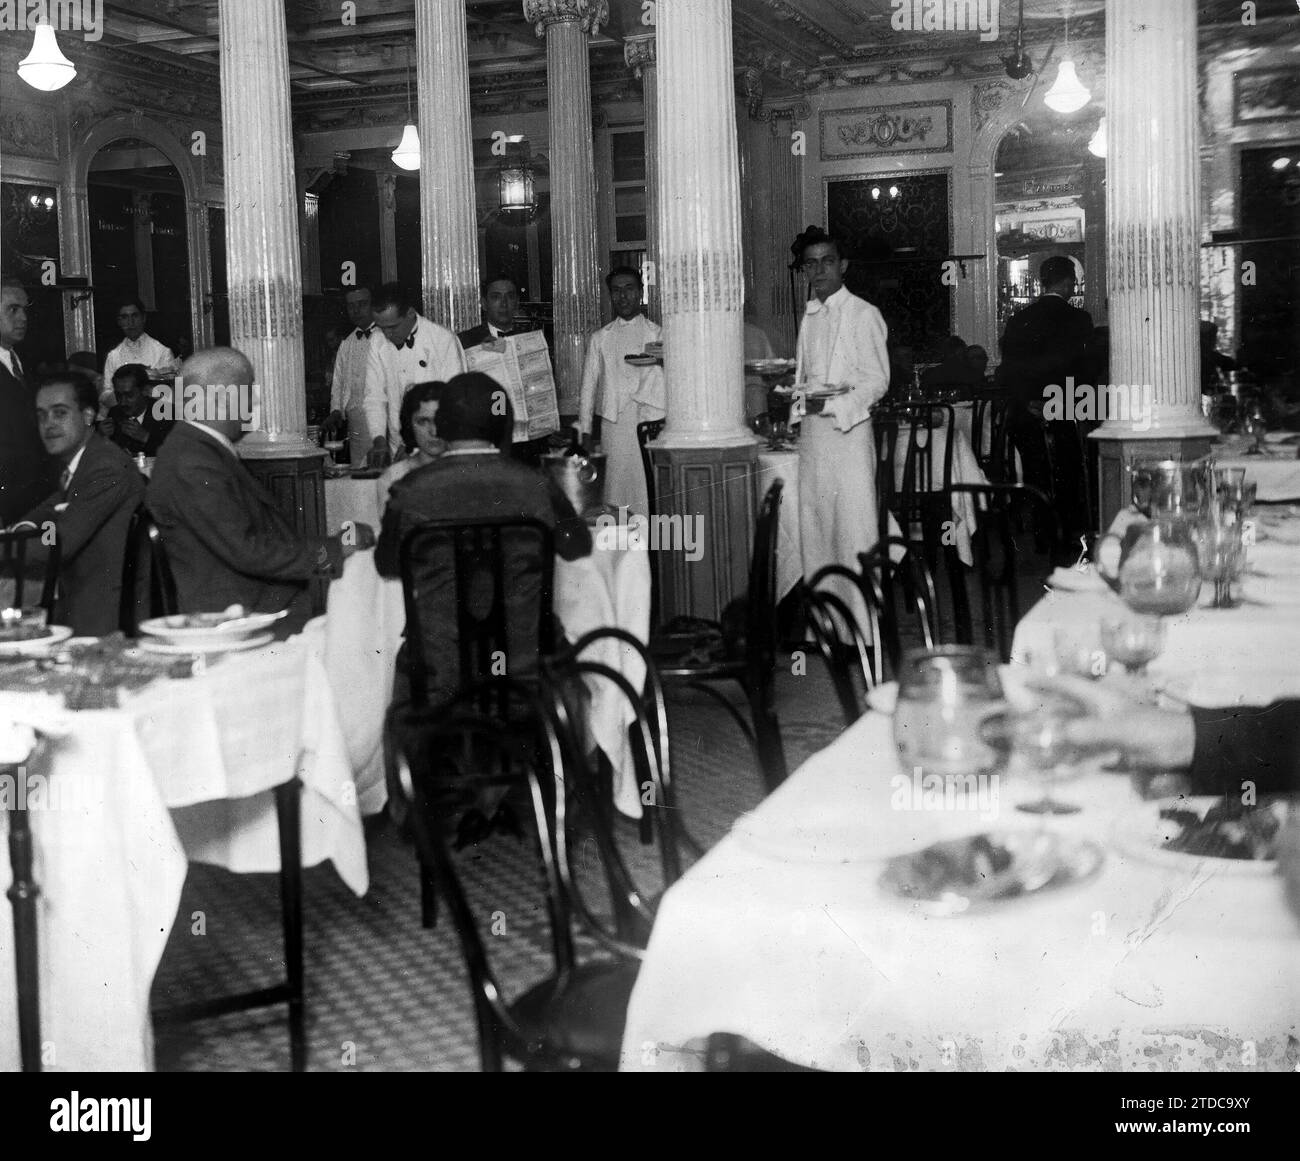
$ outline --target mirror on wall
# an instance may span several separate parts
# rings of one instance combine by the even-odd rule
[[[995,225],[997,256],[997,328],[1000,336],[1008,318],[1040,293],[1037,274],[1044,259],[1065,254],[1075,263],[1079,287],[1073,305],[1090,310],[1097,325],[1105,324],[1104,262],[1105,161],[1091,152],[1088,145],[1096,134],[1102,110],[1092,106],[1073,116],[1062,116],[1045,109],[1022,120],[1004,135],[995,156]]]

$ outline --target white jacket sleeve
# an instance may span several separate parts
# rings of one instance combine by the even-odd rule
[[[826,409],[833,415],[837,430],[847,431],[868,418],[873,405],[886,395],[889,383],[889,367],[887,349],[887,327],[880,312],[869,304],[864,303],[852,316],[845,318],[837,338],[832,381],[850,385],[850,393],[827,401]]]
[[[342,399],[343,369],[343,360],[346,347],[341,343],[334,361],[331,389],[330,406],[331,413],[345,411]]]
[[[467,370],[467,365],[464,353],[455,335],[446,328],[438,327],[434,333],[436,337],[432,350],[433,357],[430,368],[430,379],[446,382]]]
[[[601,351],[601,330],[588,335],[580,393],[580,400],[578,420],[578,432],[591,433],[597,393],[600,385]]]
[[[372,438],[387,434],[388,412],[388,395],[389,361],[381,356],[382,344],[390,341],[381,336],[372,340],[367,358],[363,404],[368,429]]]

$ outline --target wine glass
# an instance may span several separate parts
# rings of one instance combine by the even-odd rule
[[[1196,527],[1186,518],[1159,517],[1144,524],[1134,524],[1125,533],[1118,570],[1118,591],[1125,604],[1136,613],[1157,615],[1176,615],[1187,611],[1195,604],[1200,592],[1202,580]]]
[[[1200,526],[1200,569],[1202,578],[1213,583],[1215,587],[1213,607],[1224,609],[1237,607],[1237,602],[1232,598],[1231,583],[1241,568],[1243,550],[1241,522],[1234,518],[1231,511],[1215,510]]]
[[[1107,656],[1119,661],[1128,673],[1136,675],[1144,673],[1149,662],[1161,654],[1165,641],[1165,625],[1163,617],[1128,613],[1117,613],[1104,616],[1100,624],[1102,646]]]
[[[1027,775],[1044,786],[1042,798],[1018,804],[1017,809],[1031,814],[1060,815],[1077,813],[1081,808],[1074,804],[1063,802],[1053,796],[1056,785],[1079,778],[1083,771],[1080,763],[1085,754],[1067,736],[1070,723],[1086,715],[1086,709],[1081,703],[1067,695],[1037,691],[1034,705],[1009,711],[1006,725],[1011,751],[1011,761],[1016,771]]]
[[[904,767],[909,772],[916,769],[942,776],[982,774],[1001,768],[1005,761],[982,734],[982,723],[1005,704],[995,656],[989,651],[973,646],[948,646],[936,649],[912,651],[906,654],[900,673],[898,697],[893,717],[894,738]]]

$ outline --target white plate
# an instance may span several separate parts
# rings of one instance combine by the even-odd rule
[[[0,657],[15,657],[38,656],[46,652],[50,647],[63,642],[72,636],[73,629],[67,626],[48,626],[48,635],[30,640],[7,642],[0,642]]]
[[[625,362],[633,366],[642,367],[657,365],[661,360],[662,356],[646,355],[630,355],[625,357]]]
[[[172,655],[191,655],[201,653],[207,654],[251,650],[271,643],[274,639],[272,633],[264,633],[250,637],[239,637],[201,646],[194,644],[149,639],[141,640],[138,647],[142,652]]]
[[[1180,832],[1179,823],[1159,817],[1160,810],[1174,805],[1198,810],[1202,816],[1220,799],[1211,796],[1161,800],[1144,804],[1142,809],[1123,818],[1116,826],[1112,836],[1118,849],[1145,862],[1185,872],[1201,864],[1217,873],[1254,878],[1268,878],[1277,874],[1277,860],[1247,860],[1195,854],[1165,849],[1164,845]]]
[[[253,614],[222,622],[216,625],[187,627],[182,624],[183,616],[153,618],[140,623],[140,632],[195,650],[214,648],[224,648],[229,641],[242,639],[264,630],[285,616],[286,612]]]

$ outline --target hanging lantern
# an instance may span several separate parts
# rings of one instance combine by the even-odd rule
[[[1051,89],[1044,96],[1045,103],[1056,112],[1065,113],[1072,113],[1085,106],[1091,100],[1091,92],[1079,81],[1073,60],[1065,60],[1060,63],[1056,80]]]
[[[1106,117],[1102,116],[1098,128],[1088,143],[1088,150],[1095,156],[1102,158],[1107,157],[1107,126]]]
[[[526,160],[516,165],[507,166],[503,165],[499,173],[500,208],[504,212],[521,212],[530,213],[536,208],[532,170]]]
[[[19,62],[17,72],[20,78],[36,89],[47,92],[55,91],[62,88],[76,77],[76,69],[72,62],[65,57],[58,46],[54,28],[48,24],[40,24],[35,27],[33,47],[29,55]]]

